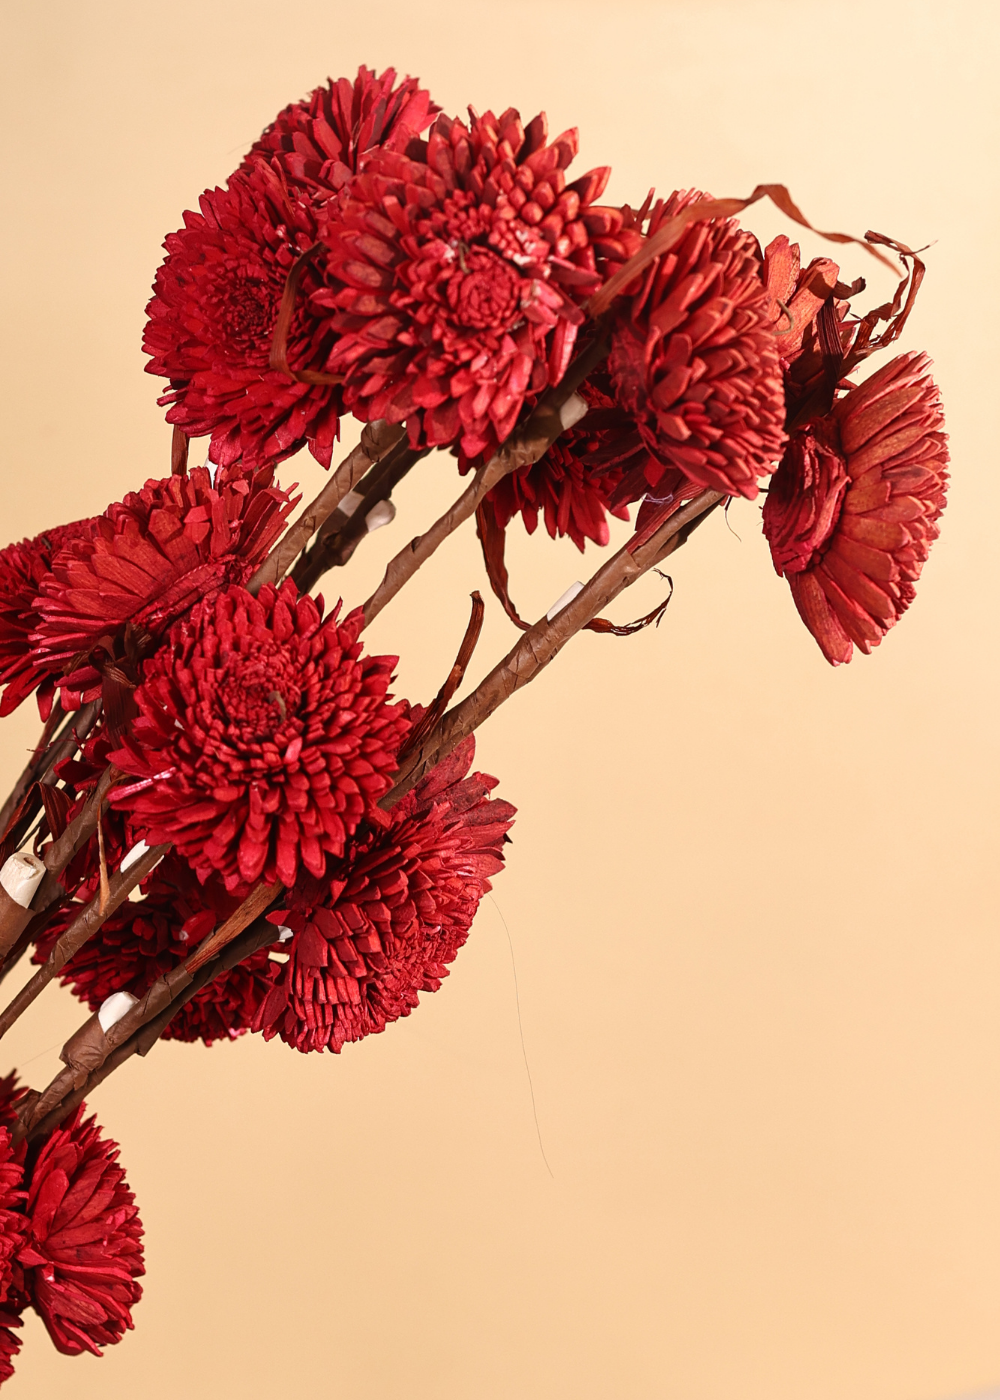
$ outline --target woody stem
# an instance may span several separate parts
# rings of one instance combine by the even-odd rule
[[[559,652],[566,643],[620,593],[677,548],[705,515],[724,498],[723,493],[708,489],[671,516],[640,545],[634,537],[596,572],[578,595],[553,617],[545,616],[526,631],[511,650],[468,697],[443,716],[401,766],[395,786],[379,805],[388,810],[509,697],[533,679]]]
[[[449,509],[422,535],[416,537],[391,560],[380,585],[364,605],[364,620],[367,627],[452,533],[475,513],[481,502],[503,477],[540,459],[563,430],[581,417],[567,411],[571,400],[582,382],[608,354],[609,342],[599,336],[573,362],[558,385],[546,393],[524,424],[511,435],[491,458],[478,469],[473,480]]]

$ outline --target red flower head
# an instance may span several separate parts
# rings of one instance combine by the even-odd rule
[[[356,171],[362,154],[380,145],[391,150],[405,150],[410,141],[428,126],[438,108],[413,77],[396,84],[396,71],[390,68],[380,75],[362,65],[353,83],[345,77],[316,88],[306,100],[287,106],[254,144],[241,164],[241,170],[251,170],[260,159],[278,164],[288,184],[320,203],[342,188]]]
[[[89,534],[95,522],[87,519],[49,530],[32,539],[12,544],[0,552],[0,684],[7,685],[0,703],[0,717],[9,714],[45,679],[38,703],[45,716],[49,713],[55,681],[34,665],[34,654],[30,639],[39,622],[35,602],[40,586],[49,573],[54,556],[68,543]]]
[[[171,405],[166,419],[194,437],[211,433],[211,459],[226,466],[241,460],[247,468],[273,464],[305,446],[327,467],[339,430],[340,390],[326,381],[310,382],[308,373],[320,365],[329,347],[321,324],[306,310],[305,295],[319,284],[310,263],[304,267],[299,301],[286,332],[286,357],[291,373],[271,368],[270,359],[283,292],[294,263],[316,243],[315,221],[309,206],[288,190],[278,172],[259,161],[253,169],[232,175],[228,189],[207,191],[200,199],[201,213],[185,213],[185,227],[165,239],[167,254],[156,275],[143,344],[151,358],[146,372],[170,378],[171,388],[158,402]]]
[[[760,251],[754,238],[731,220],[690,223],[672,250],[655,259],[632,295],[623,297],[608,360],[617,398],[633,415],[653,460],[646,470],[648,485],[656,491],[665,472],[674,467],[695,484],[754,499],[758,491],[757,478],[772,472],[783,445],[784,398],[773,330],[773,301],[763,282]],[[705,197],[688,191],[654,206],[647,231],[650,236],[691,201]]]
[[[583,383],[579,392],[590,408],[579,424],[562,433],[540,460],[505,476],[489,494],[486,504],[493,512],[498,526],[503,530],[514,516],[520,513],[529,534],[535,532],[541,511],[550,537],[569,535],[582,552],[587,538],[602,546],[609,542],[608,513],[627,520],[627,508],[617,500],[617,489],[638,458],[643,463],[649,457],[632,420],[614,401],[607,375],[598,371]]]
[[[763,524],[777,572],[787,577],[800,615],[832,665],[851,660],[854,644],[867,654],[900,617],[915,596],[914,586],[938,531],[936,522],[945,504],[948,455],[938,390],[927,372],[930,362],[925,355],[910,353],[896,358],[838,400],[830,414],[795,433],[772,481],[763,512]]]
[[[436,991],[467,935],[482,895],[491,888],[489,878],[502,868],[502,847],[516,810],[508,803],[488,797],[497,780],[479,773],[466,777],[475,749],[471,736],[393,809],[386,827],[371,831],[356,842],[332,881],[308,881],[294,891],[287,908],[268,917],[293,929],[289,961],[253,1025],[269,1039],[276,1034],[301,1051],[328,1049],[337,1053],[345,1043],[379,1031],[417,1006],[420,991]]]
[[[24,1299],[40,1314],[58,1351],[71,1355],[88,1351],[100,1356],[102,1347],[119,1341],[132,1322],[130,1310],[143,1293],[136,1280],[144,1273],[141,1222],[118,1158],[118,1144],[103,1138],[93,1117],[83,1122],[84,1104],[71,1117],[53,1132],[41,1148],[28,1182],[25,1241],[18,1254]]]
[[[567,186],[564,172],[577,150],[577,132],[569,130],[549,145],[544,115],[524,127],[513,108],[501,116],[472,114],[469,126],[440,115],[431,131],[424,160],[383,149],[368,157],[342,200],[328,206],[320,231],[329,251],[327,270],[333,285],[315,293],[313,305],[333,311],[330,323],[338,333],[325,369],[345,376],[344,401],[360,419],[406,422],[413,447],[458,444],[467,458],[490,451],[508,435],[527,396],[562,379],[583,314],[578,302],[600,285],[587,230],[588,208],[604,187],[608,170],[593,171]]]
[[[216,870],[231,893],[245,893],[259,878],[294,885],[301,864],[319,879],[325,874],[328,855],[341,856],[347,838],[389,788],[398,748],[409,727],[404,704],[389,705],[385,696],[396,657],[362,657],[359,610],[338,625],[336,610],[323,622],[320,601],[298,596],[294,583],[286,581],[279,590],[267,585],[256,599],[236,585],[202,604],[173,627],[169,642],[144,665],[144,680],[134,696],[140,714],[113,763],[144,780],[120,791],[117,800],[150,843],[172,841],[204,882]]]
[[[140,998],[156,980],[179,964],[205,937],[234,912],[240,900],[227,894],[217,876],[201,886],[185,862],[170,852],[143,885],[143,900],[125,902],[67,964],[61,979],[95,1012],[110,995],[121,990]],[[206,1043],[232,1039],[246,1031],[272,983],[275,967],[264,948],[209,983],[181,1008],[163,1033],[163,1038]],[[79,910],[77,903],[46,927],[36,945],[33,962],[43,964],[69,921]]]
[[[32,636],[37,664],[60,670],[77,658],[77,667],[62,683],[63,703],[72,706],[101,694],[101,665],[133,661],[206,592],[248,579],[279,534],[295,502],[274,484],[270,469],[254,474],[237,470],[220,475],[214,488],[208,471],[199,467],[188,475],[148,481],[143,489],[110,506],[88,535],[69,541],[54,559],[51,572],[44,578],[37,606],[40,621]]]

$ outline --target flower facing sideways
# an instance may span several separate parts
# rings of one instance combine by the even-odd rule
[[[914,587],[938,531],[937,521],[945,505],[948,456],[938,389],[927,372],[930,363],[925,355],[912,353],[899,356],[838,400],[831,413],[799,430],[793,437],[768,492],[762,522],[777,572],[788,580],[799,613],[832,665],[850,661],[855,645],[867,654],[899,619],[916,595]]]

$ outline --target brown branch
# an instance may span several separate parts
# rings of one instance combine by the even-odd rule
[[[380,585],[363,606],[366,627],[439,547],[460,525],[473,516],[482,501],[503,477],[540,459],[568,424],[563,421],[562,410],[588,375],[608,354],[609,342],[599,335],[571,364],[560,383],[545,394],[521,428],[512,433],[492,458],[478,469],[473,480],[449,509],[422,535],[415,538],[390,561]]]
[[[70,1094],[82,1088],[90,1074],[101,1067],[113,1053],[148,1023],[159,1017],[193,982],[196,975],[254,922],[282,890],[281,884],[257,886],[229,918],[180,964],[159,979],[116,1021],[105,1030],[101,1025],[98,1012],[91,1016],[64,1045],[60,1057],[67,1068],[59,1072],[42,1093],[25,1101],[19,1114],[20,1122],[17,1138],[29,1132]],[[6,1015],[0,1021],[0,1032]]]
[[[381,419],[365,426],[360,443],[341,463],[318,495],[274,547],[248,583],[247,588],[255,596],[266,583],[279,583],[312,537],[338,508],[344,498],[362,479],[371,466],[385,456],[402,439],[405,429],[400,425],[390,425]]]
[[[422,743],[425,736],[437,723],[462,681],[481,634],[485,611],[485,607],[481,594],[476,590],[471,594],[472,608],[469,622],[455,661],[446,679],[432,703],[411,732],[404,747],[399,754],[400,762]]]
[[[218,957],[199,970],[190,983],[177,994],[160,1013],[136,1031],[97,1067],[89,1072],[85,1083],[75,1088],[40,1120],[35,1119],[27,1134],[30,1142],[44,1137],[62,1122],[106,1078],[136,1053],[144,1057],[157,1042],[182,1007],[215,978],[229,971],[261,948],[276,941],[279,935],[275,926],[260,918],[238,938],[228,945]]]
[[[171,475],[187,475],[189,440],[183,429],[174,424],[172,433],[171,446]]]
[[[309,592],[328,569],[345,565],[368,530],[368,519],[375,505],[389,498],[396,486],[429,449],[412,450],[405,439],[401,439],[372,469],[357,486],[357,494],[362,498],[348,517],[339,509],[329,517],[313,545],[297,562],[291,576],[302,594]]]
[[[388,810],[469,734],[487,719],[504,701],[530,681],[557,655],[564,645],[622,591],[671,553],[700,519],[724,498],[723,493],[707,490],[669,517],[644,543],[636,544],[634,537],[596,572],[578,595],[550,620],[546,615],[525,632],[512,649],[474,691],[444,717],[401,767],[395,786],[379,805]]]
[[[150,848],[125,871],[119,869],[109,881],[107,900],[103,904],[101,891],[84,907],[56,942],[46,962],[16,995],[0,1015],[0,1037],[1,1039],[66,964],[102,926],[170,848],[167,844]]]

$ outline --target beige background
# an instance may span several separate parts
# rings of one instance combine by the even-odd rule
[[[164,1045],[108,1082],[94,1105],[121,1147],[146,1225],[148,1275],[133,1334],[101,1360],[59,1358],[32,1320],[9,1394],[257,1399],[300,1394],[380,1400],[648,1397],[694,1400],[933,1400],[1000,1382],[1000,949],[996,936],[996,706],[997,20],[989,4],[919,2],[578,3],[192,0],[27,5],[3,4],[2,443],[4,541],[87,513],[167,468],[169,440],[140,351],[143,309],[163,238],[206,185],[221,181],[279,106],[362,62],[420,73],[442,106],[547,108],[553,129],[579,124],[586,166],[611,162],[615,200],[697,183],[719,195],[747,193],[758,180],[784,180],[818,224],[936,243],[905,347],[931,351],[946,401],[954,462],[952,501],[915,607],[874,657],[828,669],[770,568],[754,505],[715,519],[673,563],[677,594],[662,627],[629,641],[585,635],[483,731],[479,758],[521,810],[508,864],[447,984],[411,1018],[338,1057],[305,1057],[255,1038],[212,1050]],[[372,630],[379,648],[402,652],[399,691],[426,700],[449,667],[481,572],[473,537],[455,539]],[[349,602],[364,598],[391,552],[456,492],[453,465],[434,458],[399,492],[400,520],[361,553],[345,584]],[[536,616],[583,570],[576,551],[513,530],[510,556],[518,601]],[[54,988],[2,1049],[37,1085],[47,1080],[80,1007]],[[2,775],[7,785],[36,729],[28,706],[4,727]],[[512,631],[491,600],[477,675],[511,643]],[[891,284],[861,251],[844,260],[882,299]],[[519,1030],[511,950],[516,956],[523,1038],[550,1175],[539,1147]],[[632,617],[659,596],[648,580],[616,612]],[[283,471],[314,491],[322,474],[301,457]],[[785,225],[759,210],[749,223],[767,238]]]

